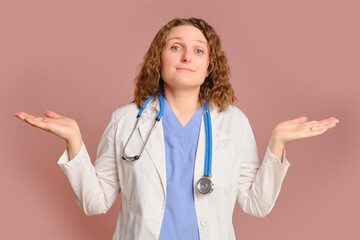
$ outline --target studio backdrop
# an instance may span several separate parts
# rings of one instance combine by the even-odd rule
[[[235,104],[247,115],[252,126],[262,160],[273,129],[277,123],[305,115],[311,120],[319,120],[333,116],[341,120],[337,127],[318,137],[290,143],[285,147],[290,166],[275,206],[266,218],[258,218],[244,214],[238,205],[234,209],[233,222],[237,239],[255,240],[358,239],[358,222],[360,195],[359,159],[360,123],[359,99],[360,61],[359,2],[347,0],[264,1],[234,0],[162,1],[158,0],[116,1],[93,1],[75,0],[69,1],[22,0],[2,2],[0,8],[0,105],[0,177],[1,239],[17,239],[86,240],[111,239],[121,203],[121,194],[106,215],[86,216],[76,203],[71,187],[57,162],[66,148],[65,140],[43,130],[32,127],[13,116],[15,112],[24,111],[42,118],[47,109],[76,120],[91,158],[94,163],[98,144],[113,111],[133,101],[134,81],[139,66],[157,31],[174,17],[201,17],[214,27],[221,38],[231,69],[231,81],[238,100]]]

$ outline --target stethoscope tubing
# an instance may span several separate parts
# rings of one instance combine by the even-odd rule
[[[212,130],[211,121],[209,110],[210,111],[207,101],[205,104],[205,112],[204,116],[206,131],[206,149],[205,166],[205,170],[204,175],[211,176],[212,157],[212,133],[211,128]]]
[[[210,111],[208,103],[205,100],[204,109],[204,116],[206,139],[205,159],[204,170],[204,176],[198,180],[197,185],[198,191],[202,194],[204,194],[212,192],[214,188],[213,184],[210,179],[211,177],[212,155],[212,131]],[[150,97],[145,101],[138,114],[136,118],[136,122],[132,131],[124,147],[123,151],[122,160],[134,161],[139,159],[142,154],[149,139],[153,131],[157,124],[161,119],[163,115],[164,109],[163,95],[160,92],[159,97],[160,107],[160,111],[156,117],[155,122],[147,137],[145,141],[142,149],[139,155],[132,156],[126,156],[125,151],[129,141],[138,125],[139,120],[148,103],[153,99],[154,95]]]

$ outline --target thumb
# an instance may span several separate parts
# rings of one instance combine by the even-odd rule
[[[291,121],[291,122],[296,124],[300,122],[305,122],[309,119],[305,116],[301,116],[301,117],[296,118],[292,120]]]
[[[309,119],[305,116],[302,116],[296,119],[298,122],[305,122]]]
[[[52,111],[47,110],[46,112],[45,110],[45,115],[48,117],[57,119],[60,118],[64,117]]]

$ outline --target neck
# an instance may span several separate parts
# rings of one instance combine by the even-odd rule
[[[178,91],[173,91],[170,89],[165,88],[164,91],[164,96],[170,106],[175,113],[177,112],[181,114],[181,113],[185,113],[195,111],[197,111],[200,106],[199,97],[199,89],[182,91],[176,90]]]
[[[175,114],[184,127],[199,108],[201,104],[200,105],[199,98],[198,99],[200,89],[182,90],[178,90],[174,91],[170,88],[164,87],[164,96],[166,100]]]

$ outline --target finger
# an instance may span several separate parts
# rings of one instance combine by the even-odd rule
[[[45,115],[49,117],[57,119],[62,118],[63,118],[65,117],[52,111],[49,111],[49,110],[45,112]]]
[[[308,138],[317,136],[322,134],[327,131],[327,128],[315,128],[317,129],[313,128],[315,129],[308,130],[304,132],[304,138]]]
[[[45,115],[48,117],[57,119],[62,118],[64,117],[52,111],[48,110],[46,112],[45,110]]]
[[[324,128],[325,128],[329,129],[334,127],[338,124],[336,123],[332,123],[334,122],[330,123],[329,123],[324,126]]]
[[[23,120],[25,121],[31,125],[35,127],[40,128],[46,130],[48,130],[45,123],[43,121],[44,119],[40,117],[27,117]]]
[[[309,128],[308,134],[311,136],[316,136],[322,134],[327,131],[327,130],[336,126],[336,123],[332,122],[333,123],[329,123],[325,125],[320,125],[312,127],[311,128],[310,130]]]
[[[325,128],[321,128],[316,130],[315,130],[311,132],[312,136],[316,136],[320,135],[324,133],[329,129]]]
[[[338,122],[340,121],[338,119],[334,117],[331,117],[325,120]]]
[[[40,119],[36,117],[32,116],[25,116],[24,118],[24,122],[25,121],[33,123],[36,123],[40,121]]]
[[[333,120],[323,120],[319,122],[318,123],[311,126],[309,127],[314,128],[319,128],[323,127],[330,128],[335,127],[338,122],[339,121]]]
[[[13,115],[22,120],[23,120],[24,117],[23,116],[20,112],[16,113]]]
[[[328,129],[328,127],[324,126],[314,126],[310,128],[309,127],[309,132],[313,132],[312,133],[319,131],[319,130]]]
[[[325,126],[326,125],[335,123],[335,124],[339,123],[339,120],[333,117],[319,121],[315,121],[309,122],[309,125],[312,126],[316,126],[321,125]],[[310,123],[315,122],[312,124]]]
[[[318,125],[319,122],[317,121],[311,121],[303,123],[303,126],[306,128],[308,128]]]
[[[23,120],[25,120],[25,118],[30,117],[35,117],[25,112],[18,112],[20,113],[16,113],[16,115],[14,115]]]
[[[299,124],[300,124],[307,121],[308,120],[306,116],[302,116],[300,117],[299,117],[295,119],[290,120],[280,123],[281,124],[282,124],[288,128],[293,128],[299,126]]]
[[[297,118],[289,121],[292,123],[294,123],[305,122],[309,119],[305,116],[302,116]]]
[[[336,124],[340,122],[338,119],[334,118],[330,118],[329,120],[328,118],[328,122],[336,123]]]
[[[319,123],[337,123],[340,121],[338,119],[334,118],[330,118],[326,119],[319,121]]]

